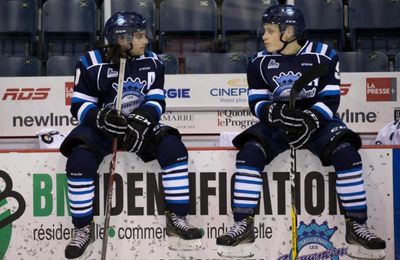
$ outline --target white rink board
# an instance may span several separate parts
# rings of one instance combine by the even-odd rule
[[[206,234],[202,241],[202,252],[175,252],[167,249],[167,243],[162,234],[165,223],[164,216],[150,214],[154,205],[154,199],[149,203],[146,199],[154,186],[154,173],[159,171],[159,164],[155,161],[145,164],[131,154],[118,152],[116,172],[122,179],[122,183],[117,184],[119,190],[113,193],[122,196],[123,202],[119,201],[119,214],[111,217],[111,226],[116,230],[116,235],[109,238],[108,259],[188,259],[220,259],[216,253],[215,234],[211,232],[212,228],[218,228],[230,226],[233,220],[230,214],[230,177],[233,173],[236,151],[216,150],[207,151],[190,151],[190,164],[189,169],[195,176],[196,187],[195,191],[196,215],[188,217],[193,224],[204,227]],[[13,183],[12,190],[22,195],[26,205],[23,215],[12,223],[11,240],[4,259],[8,260],[21,259],[64,259],[64,248],[67,242],[65,232],[64,238],[56,239],[60,234],[61,227],[64,232],[72,227],[70,218],[66,216],[65,192],[62,188],[65,180],[65,158],[55,152],[39,153],[0,153],[0,170],[10,176]],[[301,174],[301,214],[299,218],[299,226],[303,222],[308,225],[314,220],[316,224],[308,227],[317,230],[327,227],[333,231],[330,238],[318,237],[299,240],[299,245],[307,243],[300,251],[300,256],[311,254],[322,253],[329,249],[344,253],[347,249],[344,237],[344,217],[338,214],[329,215],[328,204],[333,199],[329,197],[328,172],[333,172],[333,168],[322,167],[317,158],[309,152],[298,152],[298,170]],[[290,212],[289,153],[285,152],[275,159],[271,165],[265,169],[268,180],[268,189],[263,191],[260,210],[261,214],[256,217],[256,227],[261,237],[255,241],[255,256],[251,259],[289,259],[285,257],[290,251]],[[362,153],[370,217],[369,222],[375,232],[385,238],[387,243],[386,259],[394,259],[392,163],[392,149],[363,149]],[[3,220],[10,210],[14,214],[19,206],[15,199],[9,198],[0,205],[0,220]],[[97,239],[92,247],[90,259],[100,259],[101,239]],[[95,217],[97,237],[104,222],[103,210],[100,210],[100,216]],[[109,156],[99,167],[99,173],[109,172]],[[9,225],[0,230],[3,246],[10,238],[5,231]],[[147,237],[143,239],[134,239],[130,236],[144,231]],[[6,188],[4,180],[0,179],[0,191],[11,189],[9,182]],[[349,259],[346,255],[331,259]],[[312,216],[309,214],[319,211],[323,213]],[[103,197],[102,184],[101,188],[99,197]],[[323,244],[312,243],[316,239]],[[117,238],[125,235],[129,238]],[[334,188],[334,181],[329,187]],[[316,196],[317,188],[320,192]],[[100,183],[104,182],[101,176]]]

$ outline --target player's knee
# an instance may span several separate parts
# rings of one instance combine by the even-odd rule
[[[167,135],[162,137],[156,148],[156,156],[159,162],[161,167],[167,166],[177,162],[186,161],[188,160],[188,153],[187,149],[179,137],[174,135]]]
[[[336,170],[347,169],[349,169],[357,166],[361,166],[362,162],[361,161],[361,157],[359,153],[355,147],[349,143],[347,142],[343,142],[345,143],[341,143],[334,148],[331,154],[331,161]]]
[[[258,169],[263,169],[266,163],[266,161],[267,155],[265,150],[262,145],[258,142],[254,140],[252,140],[245,143],[237,154],[236,161],[237,164],[243,164],[247,165],[252,166]]]
[[[78,147],[73,149],[67,160],[66,167],[67,177],[76,178],[95,178],[97,173],[98,162],[94,153],[86,148],[82,147]]]

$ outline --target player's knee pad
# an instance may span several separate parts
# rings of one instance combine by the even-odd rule
[[[178,162],[187,161],[188,159],[188,153],[187,149],[179,137],[175,135],[164,135],[158,143],[155,150],[156,156],[162,168]]]
[[[343,142],[336,146],[332,151],[330,159],[334,167],[337,171],[340,170],[353,168],[357,166],[361,166],[362,164],[361,157],[359,153],[355,147],[351,144],[347,142]]]
[[[72,178],[88,178],[95,179],[96,177],[98,167],[99,163],[98,162],[95,154],[90,150],[84,147],[79,146],[73,149],[67,160],[66,167],[67,177]]]
[[[244,165],[251,166],[257,169],[263,169],[266,163],[267,154],[265,150],[261,144],[258,141],[254,140],[250,140],[244,144],[238,153],[236,159],[236,165]]]

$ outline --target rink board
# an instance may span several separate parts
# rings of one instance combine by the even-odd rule
[[[158,182],[159,174],[159,164],[155,161],[145,164],[134,155],[126,153],[118,153],[116,187],[113,212],[107,259],[186,259],[220,259],[216,252],[215,236],[232,224],[232,217],[230,211],[230,178],[234,170],[236,150],[205,150],[203,151],[190,151],[190,182],[193,192],[191,199],[194,203],[189,217],[192,223],[205,229],[201,252],[179,252],[167,250],[167,241],[165,237],[165,217],[157,214],[163,212],[163,200]],[[66,199],[65,158],[56,152],[36,152],[32,153],[0,153],[0,238],[0,255],[7,259],[64,259],[64,249],[70,237],[71,225]],[[313,259],[323,259],[329,254],[334,259],[350,259],[345,254],[347,247],[344,238],[344,222],[336,199],[333,167],[322,167],[317,158],[309,152],[299,152],[297,161],[300,174],[299,196],[301,206],[299,218],[299,240],[300,256],[313,255]],[[275,159],[270,166],[265,168],[263,192],[255,225],[258,238],[255,243],[253,259],[271,259],[282,260],[287,259],[291,249],[290,238],[290,216],[289,152],[285,152]],[[385,149],[362,149],[362,153],[367,194],[369,205],[369,225],[373,227],[373,231],[385,238],[387,243],[386,259],[395,259],[395,221],[398,229],[398,201],[399,192],[393,188],[395,184],[399,190],[399,150]],[[96,193],[95,204],[96,240],[90,251],[91,255],[88,259],[100,259],[101,239],[103,232],[103,199],[104,173],[108,173],[110,157],[106,157],[99,169],[99,189]],[[325,235],[320,234],[323,229]]]
[[[167,112],[162,115],[161,121],[180,130],[184,134],[218,134],[222,132],[241,131],[257,122],[256,118],[250,113],[248,105],[246,74],[181,74],[177,75],[166,75],[165,84],[165,94],[167,106]],[[0,131],[0,137],[9,136],[32,136],[44,128],[52,128],[66,134],[74,128],[79,122],[71,116],[70,107],[74,84],[71,75],[63,77],[0,77],[0,120],[2,124]],[[389,122],[400,117],[400,93],[397,89],[397,82],[400,82],[400,72],[371,72],[369,73],[341,73],[341,102],[338,111],[338,116],[354,131],[360,133],[376,133]]]

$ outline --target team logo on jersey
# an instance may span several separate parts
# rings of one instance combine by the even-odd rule
[[[280,64],[273,59],[272,58],[269,62],[268,67],[266,68],[271,69],[275,69],[279,68],[279,66]]]
[[[112,68],[108,68],[107,73],[107,78],[119,77],[118,76],[118,71],[114,71]]]
[[[277,89],[276,87],[274,91],[273,90],[272,101],[288,101],[290,97],[290,92],[292,87],[296,81],[300,78],[301,74],[300,72],[295,73],[291,71],[290,70],[287,74],[283,72],[280,73],[279,76],[273,76],[273,78],[272,78],[277,85]],[[298,99],[302,99],[311,98],[315,96],[316,94],[316,89],[314,86],[313,88],[309,90],[303,89],[299,92]],[[309,83],[312,84],[314,83]]]
[[[290,92],[291,89],[294,83],[301,75],[301,73],[299,72],[295,74],[291,71],[290,70],[287,74],[283,72],[280,73],[279,76],[273,76],[273,78],[272,78],[277,85],[278,86],[273,92],[273,93],[272,97],[273,101],[285,101],[289,100]]]
[[[145,99],[145,95],[143,91],[147,85],[147,83],[145,80],[141,81],[140,78],[135,78],[134,80],[130,77],[124,81],[122,98],[121,103],[121,112],[125,115],[129,115],[134,109],[138,107],[143,103]],[[106,107],[115,107],[117,97],[115,97],[113,103],[107,104]],[[117,94],[118,83],[113,83],[113,87]]]

